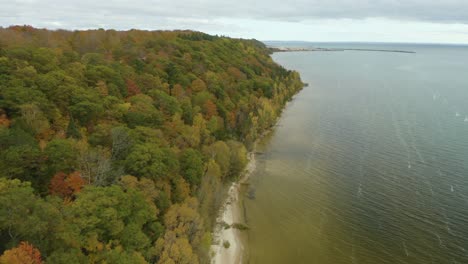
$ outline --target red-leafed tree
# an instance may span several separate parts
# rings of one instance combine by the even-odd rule
[[[7,28],[9,29],[21,32],[32,32],[36,29],[30,25],[14,25]]]
[[[85,183],[84,179],[81,176],[79,172],[74,172],[68,175],[62,172],[57,172],[51,180],[49,186],[49,190],[50,194],[59,196],[63,198],[72,198],[74,194],[80,192]]]
[[[68,175],[62,172],[57,172],[52,178],[49,184],[49,193],[53,195],[57,195],[63,197],[69,196],[69,192],[67,184],[65,180],[67,176]]]
[[[185,92],[183,88],[180,84],[175,84],[172,89],[172,95],[176,97],[176,98],[180,98],[184,96],[185,94]]]
[[[41,255],[40,251],[32,245],[27,242],[21,242],[18,247],[5,251],[3,255],[0,258],[0,263],[3,264],[42,264]]]
[[[9,127],[11,122],[10,121],[6,115],[7,114],[5,114],[1,112],[2,110],[0,109],[0,126],[2,126]]]
[[[207,100],[204,104],[203,106],[203,110],[205,115],[205,118],[208,120],[210,120],[212,116],[214,116],[218,114],[217,112],[217,108],[216,104],[214,104],[211,100]]]
[[[137,85],[133,80],[127,79],[126,82],[128,96],[133,96],[141,93],[141,91]]]
[[[68,188],[72,190],[73,194],[75,194],[81,191],[81,190],[85,184],[85,181],[81,176],[80,172],[74,172],[70,174],[69,174],[66,180],[67,184],[68,184]]]

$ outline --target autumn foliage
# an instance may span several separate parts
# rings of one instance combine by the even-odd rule
[[[18,247],[5,251],[4,253],[0,258],[0,264],[42,264],[41,255],[40,251],[32,245],[27,242],[21,242]]]
[[[7,117],[6,114],[4,114],[0,113],[0,126],[2,126],[9,127],[10,123],[10,121]]]
[[[190,31],[93,30],[75,31],[38,29],[28,26],[0,27],[0,254],[7,250],[0,259],[0,264],[41,263],[41,250],[43,261],[49,263],[210,263],[211,232],[216,222],[216,215],[222,204],[225,183],[238,177],[246,165],[247,151],[264,131],[273,125],[282,108],[303,85],[297,72],[290,71],[273,62],[267,47],[259,41],[228,38]]]
[[[74,172],[68,175],[62,172],[58,172],[58,173],[54,175],[50,182],[49,189],[50,194],[59,196],[63,198],[72,198],[74,194],[80,192],[85,183],[84,179],[81,176],[79,172]]]
[[[211,100],[207,100],[203,106],[204,114],[205,112],[205,117],[207,120],[211,119],[211,117],[215,116],[218,114],[217,110],[217,106]]]
[[[128,79],[126,82],[128,96],[133,96],[141,93],[140,89],[139,88],[136,83],[132,80]]]

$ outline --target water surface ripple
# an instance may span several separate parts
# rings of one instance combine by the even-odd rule
[[[245,201],[249,230],[250,263],[317,263],[321,264],[360,263],[468,263],[468,63],[463,58],[468,58],[468,47],[430,46],[378,46],[384,48],[416,50],[416,54],[364,52],[295,52],[274,54],[274,59],[287,68],[299,70],[303,80],[310,84],[288,106],[274,132],[260,143],[257,170],[251,178],[251,186],[255,191],[255,199]]]

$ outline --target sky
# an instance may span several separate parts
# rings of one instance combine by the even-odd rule
[[[0,0],[0,26],[21,25],[25,24],[47,29],[86,29],[99,28],[124,30],[133,28],[150,30],[169,29],[189,29],[214,34],[244,38],[254,38],[260,40],[297,40],[319,42],[337,41],[382,42],[451,43],[468,44],[468,0],[250,0],[125,0],[82,0],[78,1],[62,0]]]

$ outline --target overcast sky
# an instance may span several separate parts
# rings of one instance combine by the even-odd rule
[[[192,29],[208,33],[263,40],[345,41],[406,42],[468,43],[468,0],[255,0],[163,0],[82,0],[78,1],[62,0],[0,0],[0,25],[4,27],[15,24],[25,24],[53,29],[61,28],[68,29],[108,28],[119,29]]]

